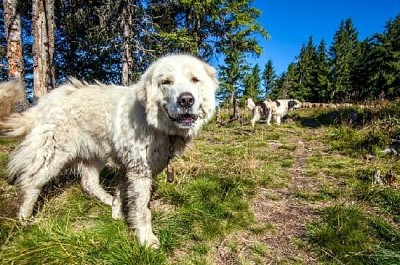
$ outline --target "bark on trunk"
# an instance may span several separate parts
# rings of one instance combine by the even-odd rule
[[[122,69],[121,84],[128,87],[132,82],[132,76],[131,74],[133,62],[131,50],[131,45],[132,31],[130,27],[132,25],[133,9],[130,2],[128,1],[124,4],[123,11],[122,27],[123,31],[123,44],[122,65]]]
[[[54,0],[33,0],[33,31],[34,41],[33,46],[34,68],[34,96],[39,98],[55,87],[55,73],[53,61],[54,51]]]
[[[7,51],[8,71],[9,79],[23,79],[24,75],[24,65],[22,48],[21,29],[21,19],[20,15],[17,11],[17,4],[18,0],[3,0],[4,15],[5,23],[5,29],[7,44]]]

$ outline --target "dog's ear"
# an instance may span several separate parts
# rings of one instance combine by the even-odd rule
[[[143,73],[137,85],[138,87],[138,93],[137,91],[138,100],[144,103],[145,103],[150,96],[152,96],[148,93],[152,93],[152,88],[154,67],[153,64]]]
[[[250,98],[248,98],[247,101],[247,106],[249,110],[253,110],[254,109],[256,105],[252,99]]]
[[[213,81],[217,84],[219,83],[218,80],[217,76],[217,72],[215,68],[206,63],[203,63],[204,66],[207,74],[211,77]]]
[[[294,100],[290,100],[289,102],[288,100],[288,107],[290,108],[294,108],[297,104],[298,103]]]

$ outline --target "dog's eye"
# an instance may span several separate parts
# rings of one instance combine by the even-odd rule
[[[192,77],[191,82],[194,83],[198,83],[200,80],[196,77]]]
[[[173,83],[173,81],[168,79],[164,80],[162,80],[161,83],[163,85],[172,85]]]

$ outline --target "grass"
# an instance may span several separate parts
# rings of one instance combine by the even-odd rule
[[[208,124],[183,157],[174,160],[176,180],[173,184],[167,183],[165,173],[159,174],[155,180],[156,188],[152,197],[153,227],[161,242],[160,250],[146,249],[138,244],[124,221],[112,220],[110,209],[96,200],[85,195],[74,177],[65,185],[56,185],[44,195],[32,225],[23,228],[14,218],[18,203],[18,191],[6,181],[5,168],[9,154],[18,141],[0,140],[0,264],[236,264],[400,264],[400,193],[397,185],[372,185],[372,176],[375,171],[400,173],[400,167],[396,157],[383,156],[379,151],[400,133],[397,104],[390,104],[381,109],[302,110],[291,113],[292,123],[269,126],[258,124],[254,127],[236,122],[221,127],[215,124]],[[105,185],[109,186],[112,172],[105,172]],[[371,155],[374,159],[366,160],[365,155]]]
[[[387,222],[377,216],[366,213],[363,209],[356,206],[347,206],[337,205],[339,206],[327,207],[320,212],[321,220],[310,223],[308,229],[310,241],[316,246],[323,256],[325,261],[330,263],[345,264],[398,264],[399,260],[400,235],[400,231],[394,228]]]

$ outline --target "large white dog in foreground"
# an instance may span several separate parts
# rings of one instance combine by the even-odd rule
[[[255,103],[251,98],[247,98],[247,105],[248,109],[252,111],[253,116],[251,120],[252,127],[261,119],[262,115],[266,117],[267,124],[270,125],[273,116],[278,126],[281,122],[281,119],[286,116],[289,110],[299,108],[301,107],[301,102],[295,99],[284,99],[273,101],[269,99],[259,102]]]
[[[135,231],[140,243],[155,248],[159,246],[159,239],[153,234],[151,222],[151,213],[148,207],[151,193],[152,177],[164,169],[172,157],[181,153],[200,127],[213,116],[215,108],[215,94],[218,84],[215,68],[191,56],[185,55],[170,55],[162,58],[153,63],[142,76],[138,83],[130,87],[98,84],[87,84],[74,80],[52,91],[39,100],[37,105],[20,114],[13,114],[0,122],[0,128],[3,135],[10,137],[26,136],[10,157],[8,172],[12,180],[21,187],[24,196],[19,212],[19,218],[24,221],[32,216],[34,206],[43,186],[58,175],[63,168],[77,166],[81,174],[83,189],[113,208],[113,217],[121,217],[121,199],[106,192],[99,183],[99,173],[104,168],[107,159],[111,158],[126,170],[128,218],[129,224]]]

